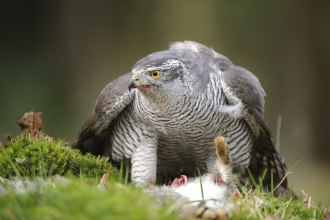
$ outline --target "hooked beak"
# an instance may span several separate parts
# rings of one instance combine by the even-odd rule
[[[128,88],[130,92],[132,88],[137,88],[138,87],[137,82],[139,82],[139,81],[138,77],[134,74],[133,74],[131,79],[130,79],[128,87]]]

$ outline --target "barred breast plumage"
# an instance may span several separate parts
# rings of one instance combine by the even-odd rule
[[[194,42],[174,43],[169,50],[154,53],[138,61],[133,67],[132,72],[125,75],[110,83],[101,93],[97,101],[92,115],[81,129],[76,142],[73,146],[84,152],[91,152],[95,154],[109,155],[113,162],[126,161],[131,167],[131,179],[134,183],[143,185],[154,184],[157,178],[164,180],[174,178],[181,174],[192,176],[196,174],[196,168],[202,170],[212,170],[216,155],[214,150],[213,139],[217,136],[224,136],[228,144],[234,165],[240,169],[240,177],[242,181],[248,181],[245,168],[249,167],[255,177],[260,176],[266,168],[273,170],[275,183],[279,183],[285,172],[286,167],[282,158],[275,149],[273,139],[269,129],[263,117],[265,93],[256,77],[248,71],[231,63],[229,59],[202,45]],[[270,181],[270,171],[268,177],[264,181]],[[286,180],[281,185],[286,188]]]

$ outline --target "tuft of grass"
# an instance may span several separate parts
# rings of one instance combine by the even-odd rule
[[[319,206],[312,205],[308,205],[306,201],[310,201],[312,199],[308,195],[304,195],[305,198],[297,200],[274,197],[272,193],[264,193],[259,186],[254,190],[241,186],[241,192],[239,193],[237,192],[232,198],[231,213],[232,211],[232,219],[247,219],[251,220],[258,219],[266,219],[266,217],[274,217],[276,216],[283,220],[288,219],[322,219],[327,210]]]
[[[14,176],[27,176],[32,177],[41,176],[45,177],[57,174],[64,176],[74,175],[75,176],[100,177],[109,170],[112,170],[113,168],[106,157],[96,157],[90,154],[82,155],[79,150],[71,149],[68,144],[61,140],[54,140],[48,137],[35,138],[30,136],[29,134],[25,134],[12,140],[5,144],[0,144],[0,176],[6,178]]]

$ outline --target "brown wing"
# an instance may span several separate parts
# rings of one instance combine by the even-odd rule
[[[98,98],[95,104],[95,107],[91,116],[90,116],[82,127],[79,133],[75,142],[71,147],[79,149],[84,153],[89,152],[96,155],[101,155],[104,150],[108,145],[110,135],[111,127],[111,123],[125,108],[125,107],[131,103],[133,96],[133,91],[129,92],[128,89],[128,84],[131,77],[131,72],[119,77],[111,82],[103,89]]]
[[[260,84],[258,79],[250,72],[243,68],[239,67],[235,67],[224,71],[222,80],[230,89],[235,96],[240,99],[258,123],[260,127],[260,135],[257,137],[251,150],[251,160],[249,168],[256,181],[262,176],[265,169],[267,169],[267,173],[264,182],[265,185],[270,186],[271,180],[271,169],[273,173],[274,188],[282,180],[285,175],[286,167],[284,160],[280,154],[276,151],[274,139],[266,122],[263,115],[264,107],[264,99],[265,93]],[[285,179],[280,186],[287,188],[287,182]]]

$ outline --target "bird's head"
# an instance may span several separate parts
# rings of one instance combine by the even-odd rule
[[[201,75],[204,72],[200,69],[202,65],[195,62],[200,60],[199,55],[191,51],[181,50],[168,50],[151,54],[137,62],[132,69],[132,77],[130,80],[128,88],[131,89],[136,88],[147,96],[159,96],[176,97],[184,95],[189,96],[196,92],[202,83],[205,85],[207,84]]]
[[[183,80],[189,74],[189,70],[183,62],[178,59],[177,55],[168,51],[160,51],[152,54],[142,59],[135,64],[132,69],[132,77],[130,80],[128,88],[131,89],[136,88],[140,91],[147,96],[162,96],[179,95],[184,92],[183,86],[185,86]]]

